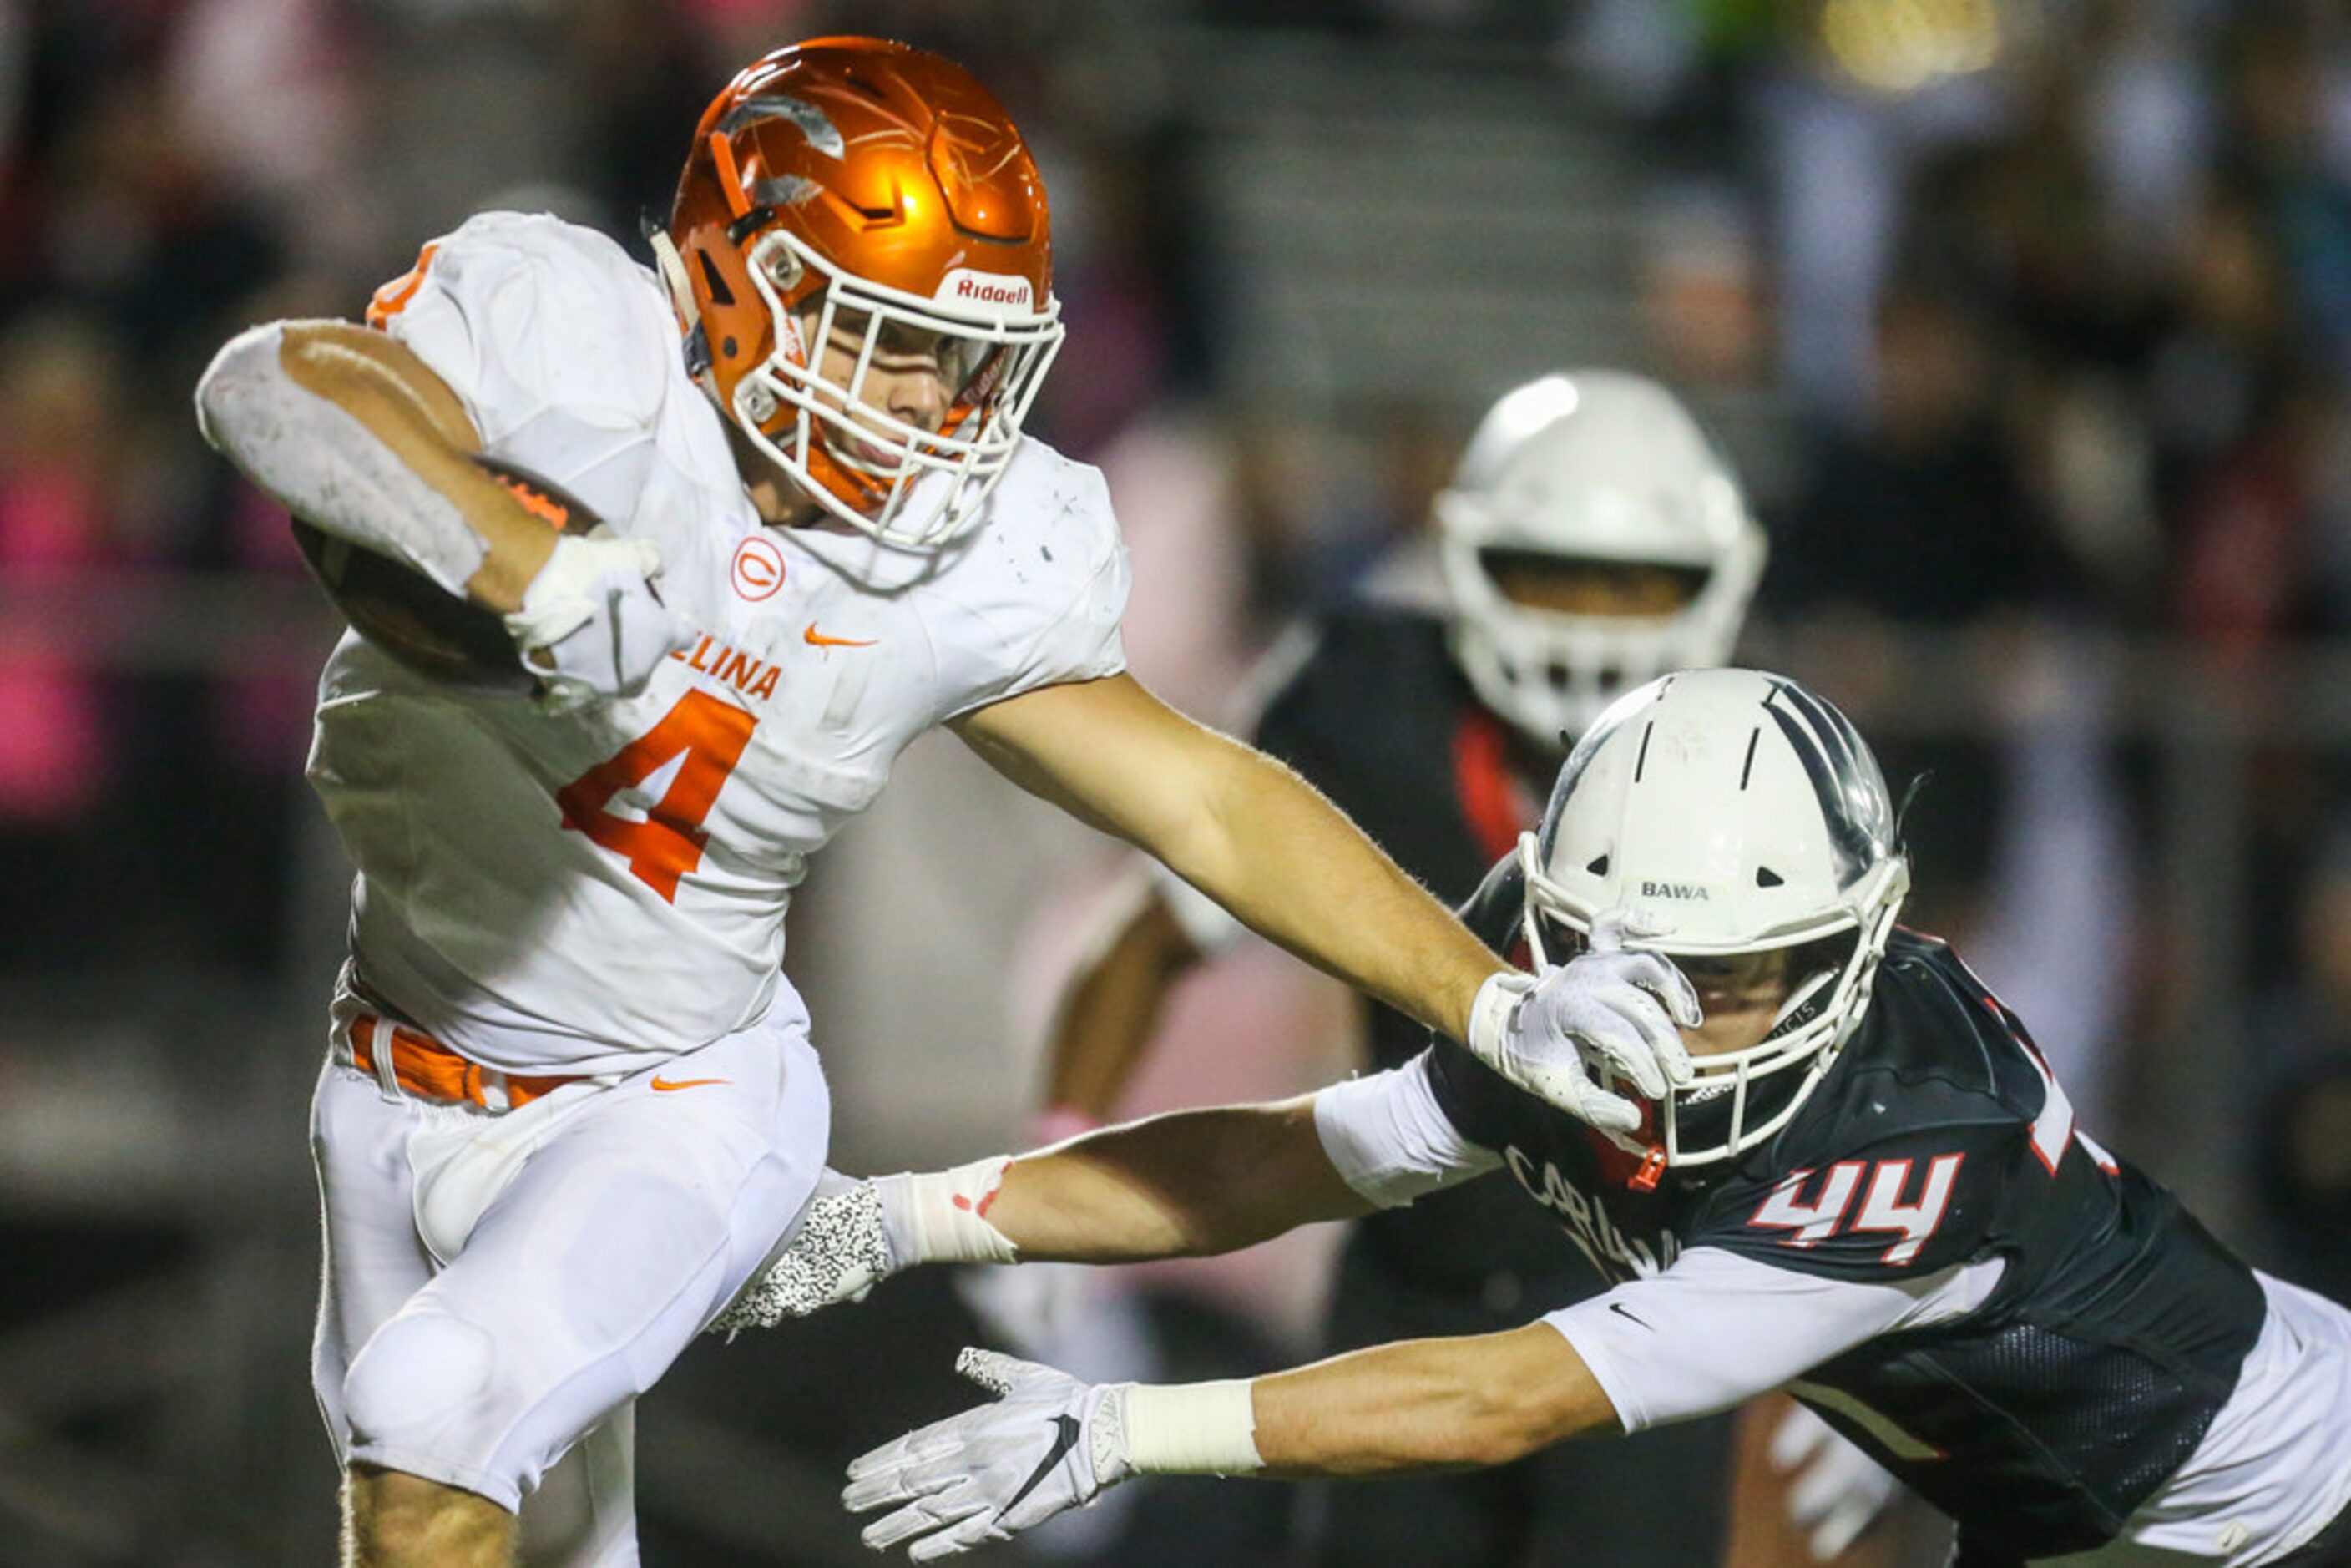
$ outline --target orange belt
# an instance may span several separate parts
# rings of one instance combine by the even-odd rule
[[[399,1087],[422,1098],[451,1102],[465,1101],[495,1112],[517,1109],[564,1085],[581,1081],[578,1075],[513,1075],[475,1063],[415,1030],[395,1025],[390,1027],[392,1071]],[[351,1020],[349,1030],[352,1064],[361,1071],[379,1073],[373,1047],[379,1018],[363,1013]]]

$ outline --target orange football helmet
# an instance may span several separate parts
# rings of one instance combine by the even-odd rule
[[[1063,336],[1051,286],[1047,196],[1026,144],[997,100],[961,66],[897,42],[850,37],[814,39],[771,53],[738,74],[705,111],[681,179],[667,231],[653,239],[705,386],[746,436],[833,515],[890,544],[935,547],[969,528],[1008,462],[1029,408]],[[887,358],[912,352],[934,357],[949,401],[935,429],[866,401],[876,350]],[[826,344],[854,363],[843,377],[823,374]]]

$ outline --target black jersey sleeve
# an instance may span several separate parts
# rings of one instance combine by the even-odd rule
[[[1488,1148],[1499,1151],[1509,1146],[1526,1113],[1526,1096],[1478,1060],[1466,1048],[1447,1039],[1436,1038],[1429,1048],[1427,1073],[1440,1111],[1462,1135]]]

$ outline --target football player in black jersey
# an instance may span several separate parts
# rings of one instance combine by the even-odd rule
[[[1667,669],[1719,664],[1729,655],[1765,560],[1765,540],[1723,458],[1672,392],[1622,371],[1569,371],[1514,388],[1486,414],[1436,507],[1445,611],[1408,603],[1384,580],[1285,637],[1255,675],[1254,743],[1298,769],[1439,898],[1458,904],[1515,842],[1571,742],[1614,697]],[[1691,1497],[1688,1475],[1726,1473],[1726,1422],[1607,1448],[1558,1448],[1495,1473],[1408,1478],[1350,1490],[1314,1521],[1313,1560],[1327,1563],[1554,1563],[1641,1552],[1654,1563],[1712,1565],[1719,1557],[1727,1483]],[[1489,1183],[1367,1218],[1349,1228],[1324,1318],[1324,1347],[1333,1353],[1404,1337],[1488,1332],[1520,1322],[1526,1302],[1562,1302],[1602,1287],[1587,1264],[1561,1251],[1543,1217]],[[1166,996],[1186,971],[1247,940],[1246,931],[1211,902],[1144,862],[1065,990],[1046,1050],[1047,1107],[1034,1126],[1041,1143],[1104,1124],[1148,1049]],[[1361,1057],[1374,1069],[1399,1065],[1423,1050],[1426,1030],[1392,1009],[1362,1002]],[[1865,1502],[1839,1523],[1848,1532],[1869,1516]],[[1039,1306],[1013,1288],[998,1291],[1017,1308]]]
[[[1842,715],[1792,682],[1751,671],[1674,674],[1626,695],[1589,729],[1563,767],[1541,825],[1480,891],[1489,935],[1516,925],[1548,964],[1538,980],[1498,983],[1486,1006],[1552,987],[1594,1040],[1629,1030],[1651,1042],[1667,1089],[1578,1122],[1440,1041],[1406,1064],[1285,1103],[1174,1113],[954,1174],[838,1184],[769,1281],[806,1306],[854,1294],[895,1268],[956,1250],[956,1228],[986,1225],[1023,1260],[1115,1261],[1238,1248],[1301,1223],[1386,1208],[1484,1175],[1514,1186],[1621,1283],[1499,1333],[1402,1341],[1252,1380],[1183,1385],[1092,1385],[990,1352],[967,1352],[966,1371],[999,1398],[877,1448],[851,1468],[850,1506],[887,1509],[865,1538],[928,1559],[1019,1531],[1137,1472],[1351,1476],[1510,1462],[1576,1434],[1677,1423],[1784,1386],[1958,1522],[1959,1563],[2351,1563],[2351,1311],[2252,1270],[2210,1237],[2167,1192],[2088,1136],[2020,1021],[1937,939],[1895,926],[1908,876],[1877,765]]]

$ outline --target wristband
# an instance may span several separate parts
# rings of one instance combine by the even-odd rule
[[[1482,983],[1473,1000],[1464,1042],[1475,1056],[1491,1065],[1499,1065],[1504,1055],[1503,1043],[1516,1009],[1533,988],[1534,977],[1511,968],[1495,972]]]
[[[985,1217],[1001,1185],[1010,1156],[998,1155],[945,1171],[901,1174],[877,1180],[885,1215],[894,1220],[893,1240],[904,1242],[904,1262],[1011,1263],[1017,1260],[1017,1248]]]
[[[1135,1473],[1247,1475],[1265,1467],[1254,1440],[1255,1423],[1251,1380],[1236,1379],[1180,1385],[1128,1385],[1122,1391],[1126,1461]]]

